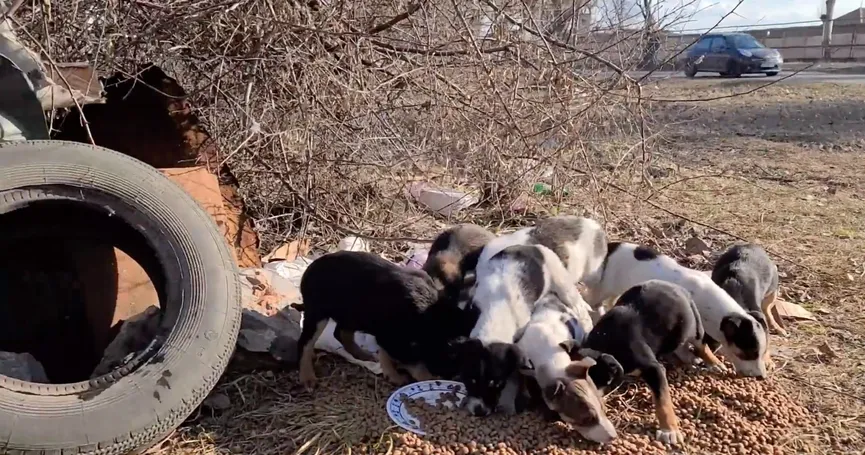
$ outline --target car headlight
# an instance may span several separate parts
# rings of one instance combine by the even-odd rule
[[[752,57],[753,53],[749,51],[744,49],[739,49],[738,51],[742,56],[747,57]]]

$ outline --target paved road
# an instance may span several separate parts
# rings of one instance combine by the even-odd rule
[[[649,79],[654,81],[673,80],[677,83],[684,81],[699,83],[715,82],[719,84],[731,84],[744,81],[765,83],[788,76],[792,72],[782,72],[779,76],[769,77],[762,75],[744,75],[739,79],[723,78],[714,73],[699,73],[694,79],[689,79],[681,72],[659,71],[651,74]],[[865,74],[836,74],[813,71],[803,71],[779,82],[784,84],[824,82],[846,84],[865,84]],[[631,76],[639,78],[646,74],[645,72],[633,72]]]

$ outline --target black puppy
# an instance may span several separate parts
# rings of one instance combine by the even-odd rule
[[[300,380],[306,387],[312,387],[316,381],[314,369],[314,346],[330,319],[336,322],[335,335],[349,353],[357,359],[371,361],[373,357],[354,343],[354,331],[361,331],[374,336],[379,347],[378,359],[386,376],[395,383],[401,384],[410,380],[397,370],[402,365],[415,380],[426,380],[451,374],[455,371],[453,357],[446,351],[451,348],[450,340],[469,334],[477,319],[477,312],[461,310],[454,301],[441,298],[432,280],[425,272],[399,266],[371,253],[346,251],[326,255],[312,262],[301,279],[300,290],[303,298],[304,320],[298,346],[300,365]]]
[[[451,342],[451,348],[447,350],[458,370],[456,377],[464,383],[468,397],[465,407],[476,416],[486,416],[497,408],[503,391],[509,386],[515,389],[509,392],[514,394],[515,412],[520,412],[528,406],[529,399],[520,374],[516,374],[519,370],[530,368],[519,347],[512,343],[496,342],[485,343],[478,339],[463,337]]]
[[[665,369],[658,359],[685,347],[687,342],[703,340],[704,332],[698,310],[688,292],[680,286],[660,280],[650,280],[633,287],[624,293],[613,308],[600,318],[581,347],[575,342],[562,342],[562,347],[568,351],[572,358],[596,357],[601,353],[612,355],[620,364],[624,373],[639,372],[650,388],[655,399],[656,415],[659,422],[658,439],[669,444],[677,444],[683,442],[669,392]],[[589,375],[603,384],[614,384],[621,373],[597,366],[589,369]]]
[[[763,248],[754,244],[738,244],[731,247],[719,257],[712,271],[712,280],[723,289],[750,314],[765,327],[770,328],[786,337],[786,332],[775,317],[774,311],[779,285],[779,279],[777,266],[770,258]]]

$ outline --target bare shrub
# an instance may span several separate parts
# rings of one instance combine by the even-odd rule
[[[558,204],[566,194],[587,190],[578,203],[588,210],[597,210],[600,199],[591,197],[599,168],[622,173],[646,166],[649,157],[643,141],[648,135],[637,85],[624,73],[626,62],[613,63],[601,55],[619,41],[594,42],[588,33],[570,34],[567,43],[547,34],[536,3],[512,2],[506,9],[486,0],[479,3],[388,0],[324,1],[214,0],[71,0],[22,8],[16,20],[43,51],[63,60],[88,60],[104,71],[120,71],[132,76],[142,61],[157,64],[179,80],[220,150],[221,160],[238,179],[266,249],[287,238],[305,234],[329,243],[348,232],[374,238],[431,237],[435,216],[419,208],[404,191],[408,182],[422,180],[475,192],[482,197],[478,207],[457,216],[492,223],[506,223],[514,216],[509,207],[521,194],[530,196],[533,182],[550,183]],[[478,21],[482,11],[495,13],[495,36],[480,40]]]

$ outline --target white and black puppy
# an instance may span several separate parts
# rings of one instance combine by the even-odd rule
[[[349,354],[358,359],[372,361],[373,357],[354,342],[355,330],[374,335],[379,347],[378,359],[385,375],[393,382],[401,384],[410,379],[398,371],[400,367],[405,368],[415,380],[425,380],[440,376],[446,377],[456,374],[452,359],[456,357],[453,339],[468,335],[476,323],[478,314],[470,310],[464,310],[449,299],[441,298],[431,278],[423,271],[399,266],[371,253],[347,251],[340,251],[322,256],[311,263],[303,275],[300,286],[303,301],[304,321],[298,344],[298,352],[301,383],[310,388],[315,385],[314,358],[314,346],[330,319],[336,322],[335,335]]]
[[[523,373],[537,381],[540,395],[548,409],[555,412],[561,420],[571,424],[586,439],[600,443],[610,442],[617,437],[617,432],[606,415],[603,396],[589,375],[589,370],[597,364],[593,358],[572,360],[568,352],[562,349],[563,343],[581,343],[592,327],[589,307],[576,290],[566,271],[557,257],[549,255],[543,258],[551,275],[553,286],[536,302],[529,322],[517,334],[517,344],[534,366],[534,370]]]
[[[512,245],[542,245],[553,251],[565,266],[574,284],[581,282],[590,287],[597,286],[601,271],[607,252],[606,236],[602,227],[592,219],[569,215],[563,215],[539,220],[534,227],[525,228],[497,238],[489,242],[480,255],[479,262],[484,262],[506,247]]]
[[[512,245],[499,250],[493,255],[479,261],[476,270],[476,283],[473,299],[473,307],[480,313],[477,323],[471,333],[471,341],[462,343],[460,350],[461,378],[466,386],[468,398],[466,402],[469,411],[478,416],[488,415],[498,408],[508,413],[516,412],[516,403],[521,387],[520,371],[529,372],[535,367],[516,343],[516,336],[531,319],[533,310],[540,299],[561,286],[556,283],[550,265],[563,267],[555,253],[541,245]]]
[[[651,389],[654,398],[656,416],[659,422],[658,439],[667,444],[678,444],[683,442],[683,436],[679,429],[669,390],[665,368],[658,359],[673,353],[692,343],[701,343],[704,333],[698,309],[689,293],[679,285],[659,280],[650,280],[628,289],[619,299],[616,305],[600,319],[582,344],[574,342],[563,343],[562,347],[569,352],[573,359],[597,358],[600,353],[612,355],[619,363],[621,371],[614,373],[619,381],[622,373],[628,374],[638,372]],[[601,382],[609,382],[609,372],[602,368],[589,369],[590,376]]]
[[[464,289],[473,284],[474,271],[480,254],[486,244],[496,236],[482,227],[472,224],[460,224],[449,228],[437,236],[434,240],[423,268],[433,279],[440,290],[453,298],[457,298]]]
[[[723,289],[747,311],[764,325],[786,337],[787,333],[776,318],[775,304],[779,288],[779,276],[777,266],[771,259],[763,248],[755,244],[736,244],[731,247],[720,256],[716,262],[712,272],[712,280]]]
[[[590,306],[596,306],[615,298],[637,284],[656,279],[680,285],[690,293],[699,311],[705,332],[711,338],[721,343],[722,351],[735,367],[737,372],[745,376],[764,378],[768,374],[764,358],[767,348],[767,334],[765,328],[722,289],[706,274],[680,265],[673,258],[658,253],[650,248],[628,243],[610,243],[602,271],[599,285],[589,289],[584,295]],[[696,346],[697,355],[716,370],[722,371],[726,369],[704,342]]]

